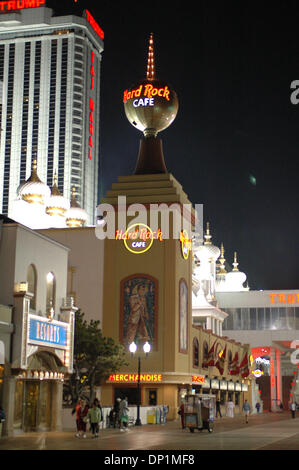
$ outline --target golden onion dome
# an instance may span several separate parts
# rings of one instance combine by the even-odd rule
[[[32,171],[31,175],[27,181],[19,186],[18,191],[18,196],[25,201],[29,203],[35,203],[44,204],[46,200],[50,195],[50,188],[44,183],[40,179],[37,174],[37,163],[35,159],[32,164]]]
[[[63,217],[68,209],[70,208],[70,203],[61,193],[58,188],[57,181],[57,175],[55,171],[54,177],[54,181],[53,185],[51,189],[51,195],[46,204],[46,213],[51,216],[59,216]]]
[[[88,216],[86,211],[85,210],[81,208],[76,199],[75,194],[75,189],[73,186],[72,193],[72,199],[71,201],[70,208],[66,213],[65,215],[66,219],[66,225],[69,227],[82,227],[87,220]]]

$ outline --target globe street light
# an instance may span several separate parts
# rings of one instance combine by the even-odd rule
[[[137,392],[137,397],[138,395],[137,402],[137,417],[135,423],[136,427],[142,425],[140,417],[140,412],[141,396],[140,383],[141,363],[141,358],[138,354],[138,371]],[[147,340],[143,346],[143,350],[147,357],[151,349],[151,347]],[[131,353],[131,355],[135,354],[137,350],[137,346],[135,342],[134,341],[129,345],[129,349]]]

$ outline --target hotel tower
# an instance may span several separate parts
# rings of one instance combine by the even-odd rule
[[[11,217],[13,204],[18,195],[18,188],[30,177],[34,163],[39,179],[51,188],[55,179],[59,191],[69,202],[75,191],[77,202],[88,214],[87,224],[93,224],[98,196],[99,136],[100,82],[101,54],[103,50],[103,32],[88,10],[84,11],[83,17],[73,16],[53,16],[53,11],[45,6],[45,0],[18,0],[14,1],[0,1],[0,79],[2,95],[0,101],[2,105],[0,120],[1,124],[0,157],[0,212]]]

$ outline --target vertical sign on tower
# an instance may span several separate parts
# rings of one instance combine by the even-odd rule
[[[94,51],[91,51],[91,57],[90,78],[90,88],[89,109],[89,142],[88,157],[91,161],[92,159],[93,140],[94,128],[94,117],[95,105],[95,101],[93,98],[94,94],[95,82],[95,69],[94,65],[95,61],[95,55]]]

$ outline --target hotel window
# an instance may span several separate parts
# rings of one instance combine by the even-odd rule
[[[55,309],[55,304],[56,288],[56,284],[55,275],[51,272],[49,272],[46,277],[47,286],[46,293],[46,313],[49,314],[52,308]]]
[[[232,364],[232,353],[230,349],[228,352],[228,368],[230,371]]]
[[[27,276],[28,290],[33,296],[30,301],[30,309],[35,310],[36,310],[36,302],[37,282],[37,274],[35,266],[31,264],[28,268],[27,271]]]
[[[4,167],[3,197],[3,206],[2,213],[7,215],[8,211],[9,187],[10,172],[11,150],[12,121],[13,100],[14,78],[15,47],[15,44],[9,44],[8,70],[7,91],[7,109],[6,132],[5,146]]]
[[[26,180],[26,166],[27,150],[28,128],[29,101],[29,93],[30,71],[31,47],[31,42],[25,42],[24,61],[24,70],[23,93],[23,102],[22,125],[21,150],[20,167],[20,183]]]
[[[258,329],[256,327],[256,309],[254,308],[250,308],[250,330],[254,330]]]
[[[264,308],[259,308],[257,309],[258,319],[258,324],[257,329],[260,330],[264,330],[265,328]]]
[[[47,184],[51,187],[53,183],[54,161],[54,147],[55,125],[55,118],[56,96],[56,84],[57,66],[56,68],[57,60],[57,39],[51,41],[51,58],[50,81],[49,106],[49,117],[48,140],[48,157],[47,161],[48,165],[47,172]]]
[[[199,343],[197,338],[194,338],[193,341],[193,367],[196,368],[199,366]]]
[[[205,362],[207,360],[209,351],[208,343],[205,341],[204,340],[203,347],[203,362]]]

